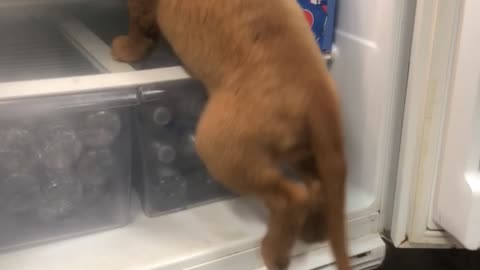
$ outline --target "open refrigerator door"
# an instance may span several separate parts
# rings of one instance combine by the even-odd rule
[[[480,56],[477,48],[480,35],[475,9],[479,7],[478,1],[419,1],[413,45],[402,142],[392,236],[395,245],[406,247],[449,247],[453,246],[479,249],[479,216],[478,165],[479,161],[478,128],[478,107]]]

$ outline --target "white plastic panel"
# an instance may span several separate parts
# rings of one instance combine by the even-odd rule
[[[434,206],[433,219],[445,230],[450,233],[468,249],[480,249],[480,112],[480,53],[478,49],[480,45],[480,22],[477,12],[480,8],[480,2],[476,0],[465,0],[463,17],[459,31],[459,37],[457,53],[452,76],[444,139],[442,159],[440,164],[439,179],[436,192],[437,197]]]
[[[346,147],[349,169],[349,183],[356,188],[364,191],[368,196],[361,204],[365,212],[379,209],[382,189],[383,184],[390,180],[390,172],[395,166],[392,157],[392,153],[398,154],[395,149],[396,142],[395,134],[399,132],[396,128],[402,117],[400,109],[403,105],[406,76],[408,66],[405,60],[408,55],[410,45],[408,35],[404,35],[408,30],[409,20],[413,20],[413,11],[408,1],[369,1],[343,0],[338,3],[337,25],[335,44],[338,50],[331,68],[341,94],[346,138]]]

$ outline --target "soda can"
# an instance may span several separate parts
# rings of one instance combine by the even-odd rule
[[[312,30],[315,35],[316,40],[320,47],[323,52],[330,52],[332,49],[334,30],[336,0],[297,0],[303,9],[306,18]]]

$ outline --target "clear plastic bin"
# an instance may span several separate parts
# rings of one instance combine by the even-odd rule
[[[136,91],[131,89],[103,92],[41,97],[0,102],[0,252],[45,242],[125,225],[129,220],[129,214],[132,159],[132,105],[137,104]]]
[[[143,87],[140,91],[141,103],[137,113],[137,136],[136,141],[139,146],[134,148],[139,150],[134,184],[140,196],[144,210],[148,216],[153,216],[194,206],[233,196],[209,176],[195,150],[195,127],[206,100],[206,95],[202,86],[193,80],[185,80]]]

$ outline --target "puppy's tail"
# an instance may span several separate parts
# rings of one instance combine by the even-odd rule
[[[346,163],[344,155],[342,130],[338,102],[334,91],[317,91],[314,92],[317,97],[312,98],[308,110],[308,117],[310,129],[311,143],[314,153],[317,171],[324,185],[324,194],[318,194],[317,196],[324,196],[325,202],[327,231],[334,256],[335,256],[339,270],[346,270],[350,269],[346,248],[345,217],[345,193]],[[326,87],[330,89],[335,89],[333,82],[327,81]]]

